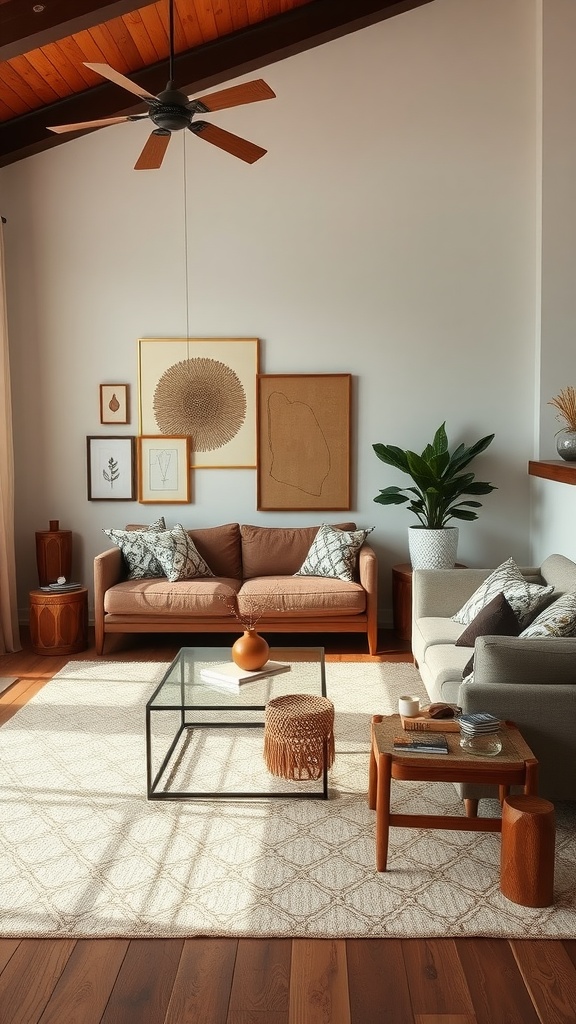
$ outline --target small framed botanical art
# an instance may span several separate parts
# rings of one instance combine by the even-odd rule
[[[98,436],[88,436],[87,441],[87,478],[88,500],[119,501],[135,501],[135,436],[112,437]]]
[[[258,376],[257,414],[258,465],[257,470],[257,506],[259,510],[346,510],[350,508],[350,440],[351,374],[267,374]]]
[[[169,436],[189,436],[191,440],[191,465],[195,468],[256,468],[256,382],[258,367],[258,338],[145,338],[138,341],[139,433],[143,435],[165,434]]]
[[[138,499],[140,503],[189,503],[191,499],[190,478],[190,438],[186,436],[148,435],[138,437]]]
[[[100,424],[125,424],[129,423],[129,384],[100,384]]]

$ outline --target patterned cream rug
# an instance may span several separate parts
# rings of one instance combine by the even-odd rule
[[[4,936],[242,936],[389,937],[432,936],[575,937],[576,933],[576,816],[573,805],[558,805],[554,907],[528,910],[506,900],[499,891],[499,836],[487,833],[392,828],[388,873],[375,871],[374,816],[366,804],[369,723],[371,714],[395,710],[399,693],[424,692],[411,664],[327,663],[327,690],[336,707],[336,761],[330,776],[330,800],[282,799],[147,802],[145,790],[144,704],[166,667],[157,663],[118,663],[103,661],[71,663],[0,729],[1,800],[0,817],[0,934]],[[199,759],[215,785],[228,786],[232,777],[245,780],[266,778],[261,767],[261,730],[203,731]],[[449,784],[393,783],[394,810],[463,813],[454,788]],[[191,771],[183,754],[174,776]]]

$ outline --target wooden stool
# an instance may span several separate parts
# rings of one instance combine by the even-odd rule
[[[335,755],[333,726],[334,722],[334,705],[326,697],[304,694],[294,694],[272,698],[265,707],[264,758],[268,770],[273,774],[283,778],[299,781],[318,779],[333,765]]]
[[[545,907],[553,904],[555,844],[555,815],[554,806],[550,801],[534,796],[520,795],[505,797],[502,808],[501,853],[501,868],[500,889],[504,896],[513,902],[527,907]]]
[[[88,589],[83,587],[74,591],[64,592],[49,592],[39,589],[31,591],[29,595],[30,631],[31,646],[34,654],[53,656],[73,654],[85,650],[88,645]]]

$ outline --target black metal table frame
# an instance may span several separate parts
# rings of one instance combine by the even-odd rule
[[[322,790],[314,793],[255,791],[212,792],[202,791],[159,792],[158,788],[172,756],[184,731],[189,729],[250,728],[259,728],[264,730],[264,722],[252,721],[202,722],[186,721],[186,711],[219,712],[223,711],[232,712],[265,711],[265,704],[224,707],[220,705],[196,705],[192,708],[185,705],[184,661],[180,661],[181,675],[180,684],[181,700],[179,704],[151,707],[153,701],[164,685],[167,677],[173,669],[174,661],[170,665],[158,686],[146,704],[146,746],[147,800],[220,799],[248,799],[269,798],[310,799],[328,799],[327,745],[324,741],[324,750],[322,782]],[[180,712],[180,725],[155,775],[153,777],[152,763],[151,713],[164,712]],[[321,682],[321,696],[326,697],[324,649],[317,649],[322,651],[319,666]]]

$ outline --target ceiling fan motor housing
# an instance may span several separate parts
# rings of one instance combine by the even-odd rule
[[[160,128],[170,131],[176,131],[185,128],[190,124],[193,114],[188,105],[188,97],[178,90],[168,88],[158,95],[156,103],[151,104],[150,115],[152,121]]]

